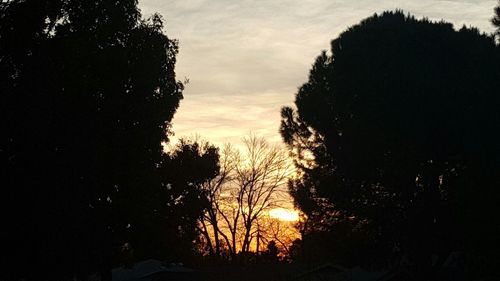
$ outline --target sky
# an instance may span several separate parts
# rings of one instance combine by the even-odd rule
[[[219,146],[229,142],[237,146],[243,137],[251,133],[265,138],[272,143],[279,143],[280,107],[292,104],[298,88],[307,81],[308,74],[313,62],[322,50],[328,50],[332,39],[350,26],[371,15],[388,10],[400,9],[419,18],[424,17],[434,20],[444,20],[453,23],[455,27],[474,26],[487,33],[494,32],[490,21],[497,0],[415,0],[411,1],[367,0],[174,0],[139,0],[139,6],[146,17],[156,12],[162,15],[165,21],[165,32],[170,38],[179,40],[179,53],[177,57],[176,74],[179,81],[189,80],[184,92],[184,97],[173,120],[174,142],[180,137],[192,137],[196,135]]]

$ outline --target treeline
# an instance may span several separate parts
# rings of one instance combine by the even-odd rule
[[[451,24],[417,19],[399,12],[387,12],[367,19],[345,31],[331,43],[331,55],[324,52],[315,61],[308,80],[296,94],[295,108],[283,107],[280,131],[296,167],[290,170],[289,157],[284,151],[255,136],[246,137],[242,153],[229,146],[221,149],[201,140],[183,140],[166,153],[162,144],[169,142],[171,121],[181,101],[184,85],[176,80],[175,67],[178,44],[167,37],[159,14],[144,20],[134,0],[104,1],[68,0],[16,0],[0,2],[0,50],[2,211],[2,280],[85,280],[89,274],[99,272],[103,280],[110,280],[111,268],[150,258],[186,263],[276,262],[279,250],[292,262],[314,264],[328,262],[370,268],[394,268],[405,262],[417,280],[431,280],[452,251],[464,257],[464,273],[467,278],[495,279],[500,225],[497,220],[500,178],[499,116],[500,50],[494,39],[499,36],[500,7],[492,21],[498,28],[494,35],[482,34],[472,27],[455,30]],[[269,210],[281,206],[287,184],[296,206],[303,214],[297,226],[303,238],[292,242],[285,226],[269,217]]]

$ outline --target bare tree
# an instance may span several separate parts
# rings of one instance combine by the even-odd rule
[[[281,206],[287,194],[286,186],[287,180],[291,172],[289,160],[285,151],[279,147],[270,145],[262,138],[250,136],[243,140],[245,150],[240,152],[227,145],[220,155],[220,173],[212,180],[204,184],[204,189],[210,205],[200,223],[199,229],[207,243],[207,247],[211,255],[221,256],[224,250],[229,252],[230,257],[234,260],[238,253],[248,253],[253,242],[259,243],[267,241],[262,235],[266,233],[264,220],[270,210]],[[227,250],[221,247],[226,244]]]
[[[246,158],[241,164],[236,167],[235,174],[235,179],[238,189],[237,202],[241,213],[243,226],[243,239],[241,249],[242,252],[249,252],[252,240],[256,237],[259,230],[257,226],[258,222],[266,212],[275,207],[278,207],[281,200],[286,192],[286,183],[290,172],[287,155],[285,151],[276,146],[271,146],[262,138],[258,138],[253,136],[244,139]]]
[[[228,237],[227,231],[221,230],[219,226],[220,215],[223,211],[222,203],[226,201],[223,194],[225,188],[233,179],[233,173],[238,162],[238,154],[228,143],[224,148],[220,156],[220,169],[218,175],[214,178],[204,183],[202,187],[209,202],[209,206],[200,222],[199,232],[203,235],[208,247],[210,255],[220,256],[222,255],[222,251],[221,239],[223,239],[228,248],[230,255],[233,256],[236,248],[232,241],[236,241],[232,237]]]
[[[300,238],[300,235],[297,231],[296,222],[288,221],[283,221],[279,219],[275,218],[267,218],[265,227],[263,228],[265,232],[262,233],[261,236],[264,240],[262,241],[266,244],[270,241],[275,241],[280,251],[286,256],[290,256],[290,247],[295,239]]]

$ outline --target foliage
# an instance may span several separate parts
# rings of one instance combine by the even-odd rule
[[[278,252],[279,254],[278,248],[275,241],[273,240],[271,240],[267,245],[267,249],[262,255],[262,259],[267,263],[274,263],[278,262]]]
[[[492,24],[497,28],[496,33],[497,36],[500,36],[500,0],[497,6],[496,6],[494,10],[495,14],[493,18],[491,20]]]
[[[480,33],[475,29],[463,28],[457,31],[448,23],[417,20],[400,12],[386,12],[381,15],[375,15],[341,33],[331,44],[331,56],[324,52],[317,58],[310,72],[309,81],[300,87],[295,100],[296,110],[286,106],[282,110],[281,134],[290,149],[302,177],[298,180],[290,182],[290,191],[297,205],[308,216],[302,228],[305,235],[322,232],[354,247],[349,250],[357,255],[352,259],[339,254],[333,257],[344,263],[353,260],[384,266],[395,255],[408,254],[423,275],[429,273],[430,255],[436,254],[441,264],[451,250],[471,251],[479,247],[481,235],[463,232],[464,222],[483,234],[495,230],[495,222],[480,224],[472,218],[495,212],[494,201],[499,197],[494,187],[499,183],[494,171],[499,165],[498,128],[500,97],[497,90],[500,75],[499,54],[492,37]],[[338,253],[335,242],[326,252]],[[354,243],[360,234],[364,243]]]
[[[154,204],[157,208],[158,221],[152,221],[152,225],[156,228],[155,233],[159,235],[156,240],[150,241],[152,249],[156,250],[159,258],[168,258],[174,261],[181,258],[185,262],[193,258],[196,253],[195,243],[199,234],[197,227],[198,222],[209,207],[208,197],[203,188],[203,183],[208,182],[217,177],[220,172],[219,153],[217,148],[207,142],[199,140],[187,140],[181,139],[178,145],[164,157],[160,170],[163,176],[162,183],[163,190],[158,195]]]
[[[176,41],[169,39],[163,32],[163,23],[159,14],[142,20],[135,0],[103,1],[61,0],[14,0],[0,3],[0,26],[1,118],[2,122],[1,155],[4,189],[3,201],[7,242],[14,247],[3,254],[9,257],[8,272],[1,273],[35,280],[80,278],[98,269],[109,272],[112,246],[118,252],[126,233],[133,232],[137,240],[150,239],[143,232],[140,221],[154,211],[148,204],[152,195],[158,193],[161,181],[157,167],[162,159],[161,141],[166,141],[170,123],[182,97],[182,84],[176,81],[174,69],[178,49]],[[32,269],[30,273],[22,269],[28,264]]]

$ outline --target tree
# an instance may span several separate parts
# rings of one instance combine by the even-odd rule
[[[261,229],[260,238],[266,245],[271,241],[273,241],[278,250],[282,255],[284,257],[289,258],[293,257],[290,249],[295,241],[299,235],[296,228],[296,222],[290,221],[284,221],[278,218],[269,217],[261,224],[260,229]],[[258,250],[260,250],[257,246]]]
[[[279,251],[275,241],[273,240],[271,240],[267,245],[267,249],[263,254],[263,258],[265,262],[270,263],[274,263],[278,262],[279,257],[278,256]]]
[[[219,174],[211,180],[204,183],[203,188],[208,196],[210,205],[204,217],[200,222],[200,231],[203,235],[211,254],[218,256],[222,255],[222,240],[230,256],[231,260],[236,261],[238,253],[244,256],[250,253],[252,243],[258,244],[266,241],[262,236],[267,230],[265,220],[269,220],[267,213],[270,209],[281,206],[282,199],[285,194],[285,188],[286,181],[291,172],[285,151],[278,147],[269,145],[264,139],[253,136],[244,139],[245,149],[241,154],[227,145],[221,156],[221,168]]]
[[[478,223],[468,214],[495,213],[492,200],[499,197],[494,188],[499,181],[494,171],[499,166],[498,129],[500,97],[495,89],[500,73],[498,52],[491,36],[481,34],[475,29],[463,28],[457,31],[448,23],[417,20],[400,12],[386,12],[381,15],[375,15],[348,29],[331,42],[331,56],[324,52],[317,58],[310,72],[309,81],[300,87],[295,100],[296,109],[286,107],[282,109],[281,135],[293,154],[295,163],[302,176],[299,180],[290,182],[290,191],[296,203],[309,218],[309,233],[327,232],[329,237],[339,235],[338,239],[348,239],[361,235],[366,247],[362,247],[355,258],[335,257],[341,260],[355,260],[372,264],[396,254],[392,249],[398,249],[411,256],[423,277],[432,273],[430,254],[437,254],[439,265],[451,250],[473,251],[483,243],[475,233],[463,234],[463,224],[484,232],[493,231],[496,221]]]
[[[499,3],[495,8],[494,10],[495,14],[493,18],[491,20],[493,25],[497,28],[496,32],[496,36],[500,36],[500,0]]]
[[[1,130],[0,150],[5,192],[2,202],[7,244],[13,246],[3,254],[10,257],[4,275],[9,279],[25,278],[29,280],[85,278],[88,273],[99,270],[109,273],[112,247],[118,251],[127,232],[140,233],[140,218],[153,211],[146,203],[160,187],[160,177],[156,168],[162,159],[161,141],[166,141],[170,123],[182,97],[182,84],[176,81],[174,71],[177,43],[164,35],[161,17],[156,14],[149,19],[141,19],[136,0],[102,1],[58,0],[14,0],[1,3],[0,14]],[[26,264],[30,264],[31,273],[21,269]]]
[[[206,194],[203,183],[214,181],[220,173],[220,164],[218,148],[202,140],[189,140],[181,139],[174,149],[164,156],[160,169],[164,177],[162,181],[163,189],[155,198],[153,205],[156,209],[156,219],[151,221],[157,235],[156,239],[149,242],[152,249],[156,250],[158,258],[165,259],[169,258],[174,262],[181,258],[184,262],[193,259],[195,254],[194,243],[200,234],[197,227],[199,221],[208,210],[211,197]]]
[[[240,211],[244,230],[242,245],[242,252],[249,252],[251,241],[255,238],[259,231],[257,223],[264,213],[272,208],[277,207],[282,195],[284,186],[288,177],[291,172],[287,164],[287,157],[283,150],[276,146],[272,147],[262,138],[252,136],[243,140],[246,148],[246,158],[241,164],[236,166],[236,183],[238,188],[234,194]]]
[[[224,204],[224,192],[227,188],[227,186],[233,180],[235,168],[237,161],[238,154],[230,145],[226,145],[221,153],[220,166],[219,170],[216,176],[201,184],[208,201],[208,207],[204,215],[200,221],[200,232],[203,236],[207,244],[210,255],[219,258],[222,254],[222,248],[221,241],[223,238],[228,247],[230,244],[230,239],[227,233],[220,230],[219,226],[220,214],[222,208],[221,204]],[[236,252],[232,250],[236,247],[236,243],[230,249],[231,252]],[[235,237],[231,237],[232,241],[236,241]]]

